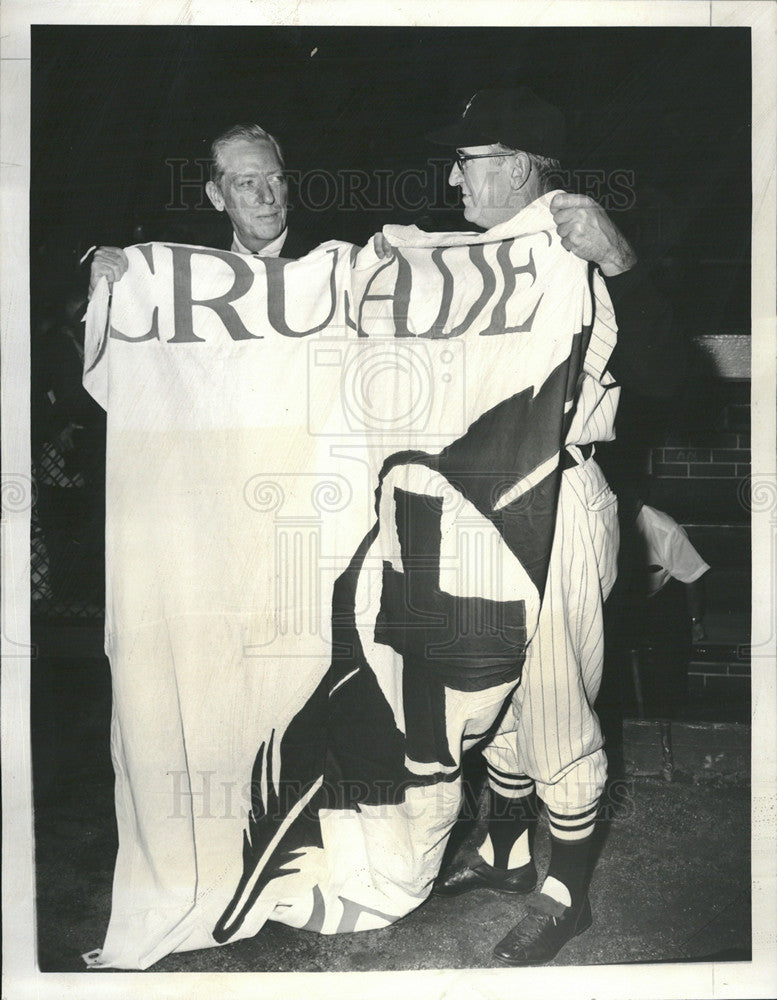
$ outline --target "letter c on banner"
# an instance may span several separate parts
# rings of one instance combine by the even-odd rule
[[[111,323],[108,334],[109,338],[127,342],[142,342],[157,339],[159,339],[158,311],[158,306],[155,306],[152,315],[151,326],[147,333],[136,337],[131,337],[117,330]],[[152,248],[151,244],[144,244],[136,247],[145,260],[150,270],[151,274],[155,274]],[[97,359],[102,356],[102,349]]]

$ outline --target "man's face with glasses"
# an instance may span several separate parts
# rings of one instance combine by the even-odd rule
[[[465,219],[483,229],[488,229],[511,218],[518,211],[511,200],[512,191],[511,176],[514,163],[514,152],[496,144],[485,146],[460,148],[456,152],[456,161],[450,172],[448,183],[461,188]]]

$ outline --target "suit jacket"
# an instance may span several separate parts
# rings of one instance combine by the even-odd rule
[[[318,246],[320,241],[311,239],[306,233],[300,233],[298,229],[293,229],[289,228],[279,256],[284,259],[290,259],[295,260],[306,255]],[[228,249],[232,249],[234,242],[233,242]],[[235,238],[233,233],[233,241]]]
[[[308,254],[319,245],[320,240],[312,240],[306,232],[299,229],[290,227],[280,255],[283,259],[298,259]]]

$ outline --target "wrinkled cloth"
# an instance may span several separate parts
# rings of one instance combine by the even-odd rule
[[[172,951],[202,948],[255,934],[268,918],[324,934],[383,927],[417,907],[428,895],[459,808],[461,752],[487,732],[520,679],[526,646],[536,628],[554,532],[560,470],[582,374],[601,379],[607,359],[597,329],[596,300],[607,293],[598,274],[561,247],[548,207],[551,193],[487,234],[433,234],[387,226],[395,257],[380,261],[371,249],[330,242],[297,262],[242,257],[228,252],[159,243],[128,248],[129,269],[110,294],[103,281],[88,308],[84,385],[107,410],[106,645],[113,677],[112,747],[119,837],[110,922],[103,948],[88,959],[96,966],[144,969]]]

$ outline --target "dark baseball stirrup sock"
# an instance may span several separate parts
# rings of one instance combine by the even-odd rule
[[[502,796],[489,787],[489,809],[488,836],[480,852],[493,867],[504,869],[520,867],[531,860],[531,838],[536,827],[538,814],[537,802],[532,783],[527,778],[527,793],[514,798]],[[489,841],[494,861],[487,857]]]
[[[559,840],[551,834],[551,857],[546,877],[546,885],[549,879],[554,879],[568,889],[572,906],[577,907],[582,901],[587,891],[590,880],[590,866],[592,851],[593,837],[592,833],[580,840]],[[551,891],[551,895],[557,898],[556,893]],[[541,892],[545,892],[545,884]]]

